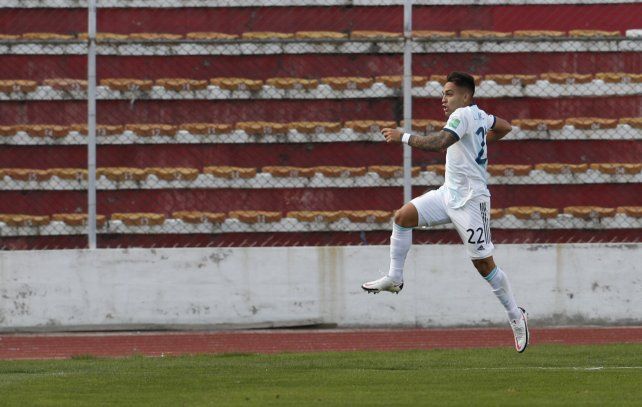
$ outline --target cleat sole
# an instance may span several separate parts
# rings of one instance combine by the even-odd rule
[[[528,315],[524,308],[520,307],[518,307],[522,312],[524,316],[525,321],[526,335],[526,342],[524,346],[521,350],[517,350],[518,353],[522,353],[525,351],[529,344],[530,340],[530,333],[528,327],[528,321],[527,317]]]

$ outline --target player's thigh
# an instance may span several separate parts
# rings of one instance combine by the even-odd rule
[[[447,210],[456,229],[462,240],[471,259],[483,259],[493,255],[494,247],[491,237],[490,222],[490,197],[481,196],[472,199],[460,208]]]
[[[447,212],[444,194],[444,190],[440,189],[432,190],[418,197],[414,198],[411,202],[418,212],[418,226],[431,226],[448,223],[451,221]]]

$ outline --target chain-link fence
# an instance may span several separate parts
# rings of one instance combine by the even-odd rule
[[[642,210],[641,112],[642,86],[642,6],[633,2],[580,5],[572,1],[502,6],[486,1],[417,1],[412,10],[412,32],[404,33],[404,2],[383,0],[363,2],[327,1],[254,2],[101,0],[97,2],[97,178],[98,246],[306,245],[384,243],[388,240],[392,212],[404,203],[403,147],[382,143],[380,128],[404,126],[404,49],[411,49],[412,130],[417,134],[438,132],[446,121],[439,103],[446,74],[457,69],[477,76],[476,102],[482,109],[512,122],[514,129],[506,139],[488,146],[488,173],[493,202],[492,223],[494,241],[552,241],[639,240]],[[0,8],[1,21],[14,36],[2,37],[0,76],[13,87],[1,91],[3,173],[0,230],[4,247],[86,247],[87,224],[87,11],[74,0],[53,0],[34,9],[24,2]],[[406,182],[411,184],[413,197],[444,182],[444,155],[414,150]],[[459,241],[449,224],[415,234],[417,241]],[[31,87],[22,89],[15,80],[27,80]]]
[[[439,97],[446,73],[455,70],[468,71],[476,77],[476,102],[482,109],[512,122],[513,130],[504,141],[487,145],[488,161],[487,172],[493,207],[492,216],[493,238],[499,241],[596,241],[629,239],[639,240],[642,195],[640,189],[642,162],[641,126],[642,64],[641,49],[642,5],[619,2],[594,2],[602,4],[561,4],[570,2],[550,1],[548,5],[536,4],[525,5],[441,6],[417,6],[413,8],[413,27],[415,34],[413,73],[428,80],[413,89],[415,126],[417,130],[437,131],[445,120],[440,108]],[[426,174],[443,173],[444,156],[414,151],[413,165],[430,170]],[[422,172],[415,183],[415,194],[422,193],[426,184],[436,187],[442,180],[421,180]]]
[[[77,35],[87,31],[87,7],[61,9],[27,8],[20,4],[0,4],[0,240],[2,248],[20,249],[58,247],[87,247],[87,237],[77,225],[86,222],[87,204],[86,169],[86,139],[76,130],[87,123],[86,79],[87,71],[86,45]],[[59,220],[64,218],[75,224],[70,226]]]

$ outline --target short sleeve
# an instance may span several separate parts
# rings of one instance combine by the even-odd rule
[[[442,129],[452,134],[459,140],[463,137],[466,132],[468,125],[467,119],[462,113],[460,109],[458,109],[451,114],[448,120],[446,126]]]
[[[493,129],[496,123],[496,117],[493,115],[487,115],[486,120],[486,125],[488,130],[489,130]]]

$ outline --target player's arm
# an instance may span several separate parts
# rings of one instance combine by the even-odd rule
[[[487,134],[486,139],[487,142],[491,142],[499,140],[508,134],[512,129],[511,124],[507,121],[498,117],[495,117],[495,124]]]
[[[450,132],[442,130],[440,133],[426,136],[410,135],[408,142],[409,145],[413,147],[429,151],[444,151],[451,145],[459,140]],[[402,140],[403,133],[398,130],[389,128],[384,128],[382,133],[388,143],[401,142]]]

